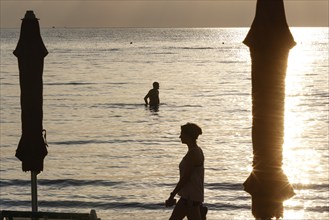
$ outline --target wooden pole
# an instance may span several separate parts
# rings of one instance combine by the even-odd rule
[[[31,188],[32,204],[32,212],[36,212],[38,211],[38,207],[37,190],[37,174],[39,174],[35,171],[31,171]]]

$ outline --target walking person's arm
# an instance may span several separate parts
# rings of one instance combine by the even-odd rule
[[[187,164],[186,169],[182,171],[183,174],[180,178],[173,191],[171,192],[169,197],[167,201],[168,201],[168,204],[172,203],[176,195],[184,186],[190,179],[191,175],[197,164],[195,159],[192,154],[188,154],[187,157],[187,161],[186,159]]]

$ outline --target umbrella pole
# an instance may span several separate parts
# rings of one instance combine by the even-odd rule
[[[251,73],[252,77],[252,124],[253,170],[243,185],[245,191],[251,194],[252,198],[252,213],[256,219],[262,219],[283,218],[283,202],[291,197],[295,194],[293,188],[284,172],[282,168],[284,135],[284,115],[285,93],[285,81],[289,50],[296,44],[291,34],[285,17],[284,4],[283,0],[257,0],[255,17],[250,29],[244,41],[245,44],[249,47],[252,61]]]
[[[31,187],[32,203],[32,212],[36,212],[38,211],[38,207],[37,192],[37,174],[39,174],[35,171],[31,171]]]

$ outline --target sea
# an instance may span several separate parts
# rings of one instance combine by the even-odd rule
[[[47,130],[48,154],[44,161],[44,170],[38,176],[38,210],[45,212],[60,212],[89,213],[92,208],[102,220],[164,220],[169,218],[173,208],[167,208],[163,205],[179,178],[178,165],[188,148],[179,141],[180,126],[188,122],[197,123],[204,131],[197,141],[205,156],[205,205],[209,208],[207,220],[238,219],[254,219],[251,212],[251,197],[241,186],[252,170],[251,59],[248,47],[242,43],[250,28],[41,28],[41,35],[49,53],[44,59],[43,84],[43,127]],[[286,78],[285,119],[285,139],[283,147],[283,169],[297,194],[284,202],[284,219],[329,219],[329,49],[328,28],[290,27],[292,34],[297,44],[290,51]],[[0,195],[0,210],[31,211],[31,173],[21,171],[21,162],[14,156],[21,136],[21,118],[18,62],[13,53],[19,39],[20,29],[1,29],[0,47],[1,51],[1,84]],[[160,82],[160,105],[157,111],[150,109],[144,105],[144,97],[151,88],[154,81]]]

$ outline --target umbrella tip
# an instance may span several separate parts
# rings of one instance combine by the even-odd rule
[[[25,15],[23,19],[21,20],[32,20],[37,19],[35,15],[33,10],[27,10]]]

